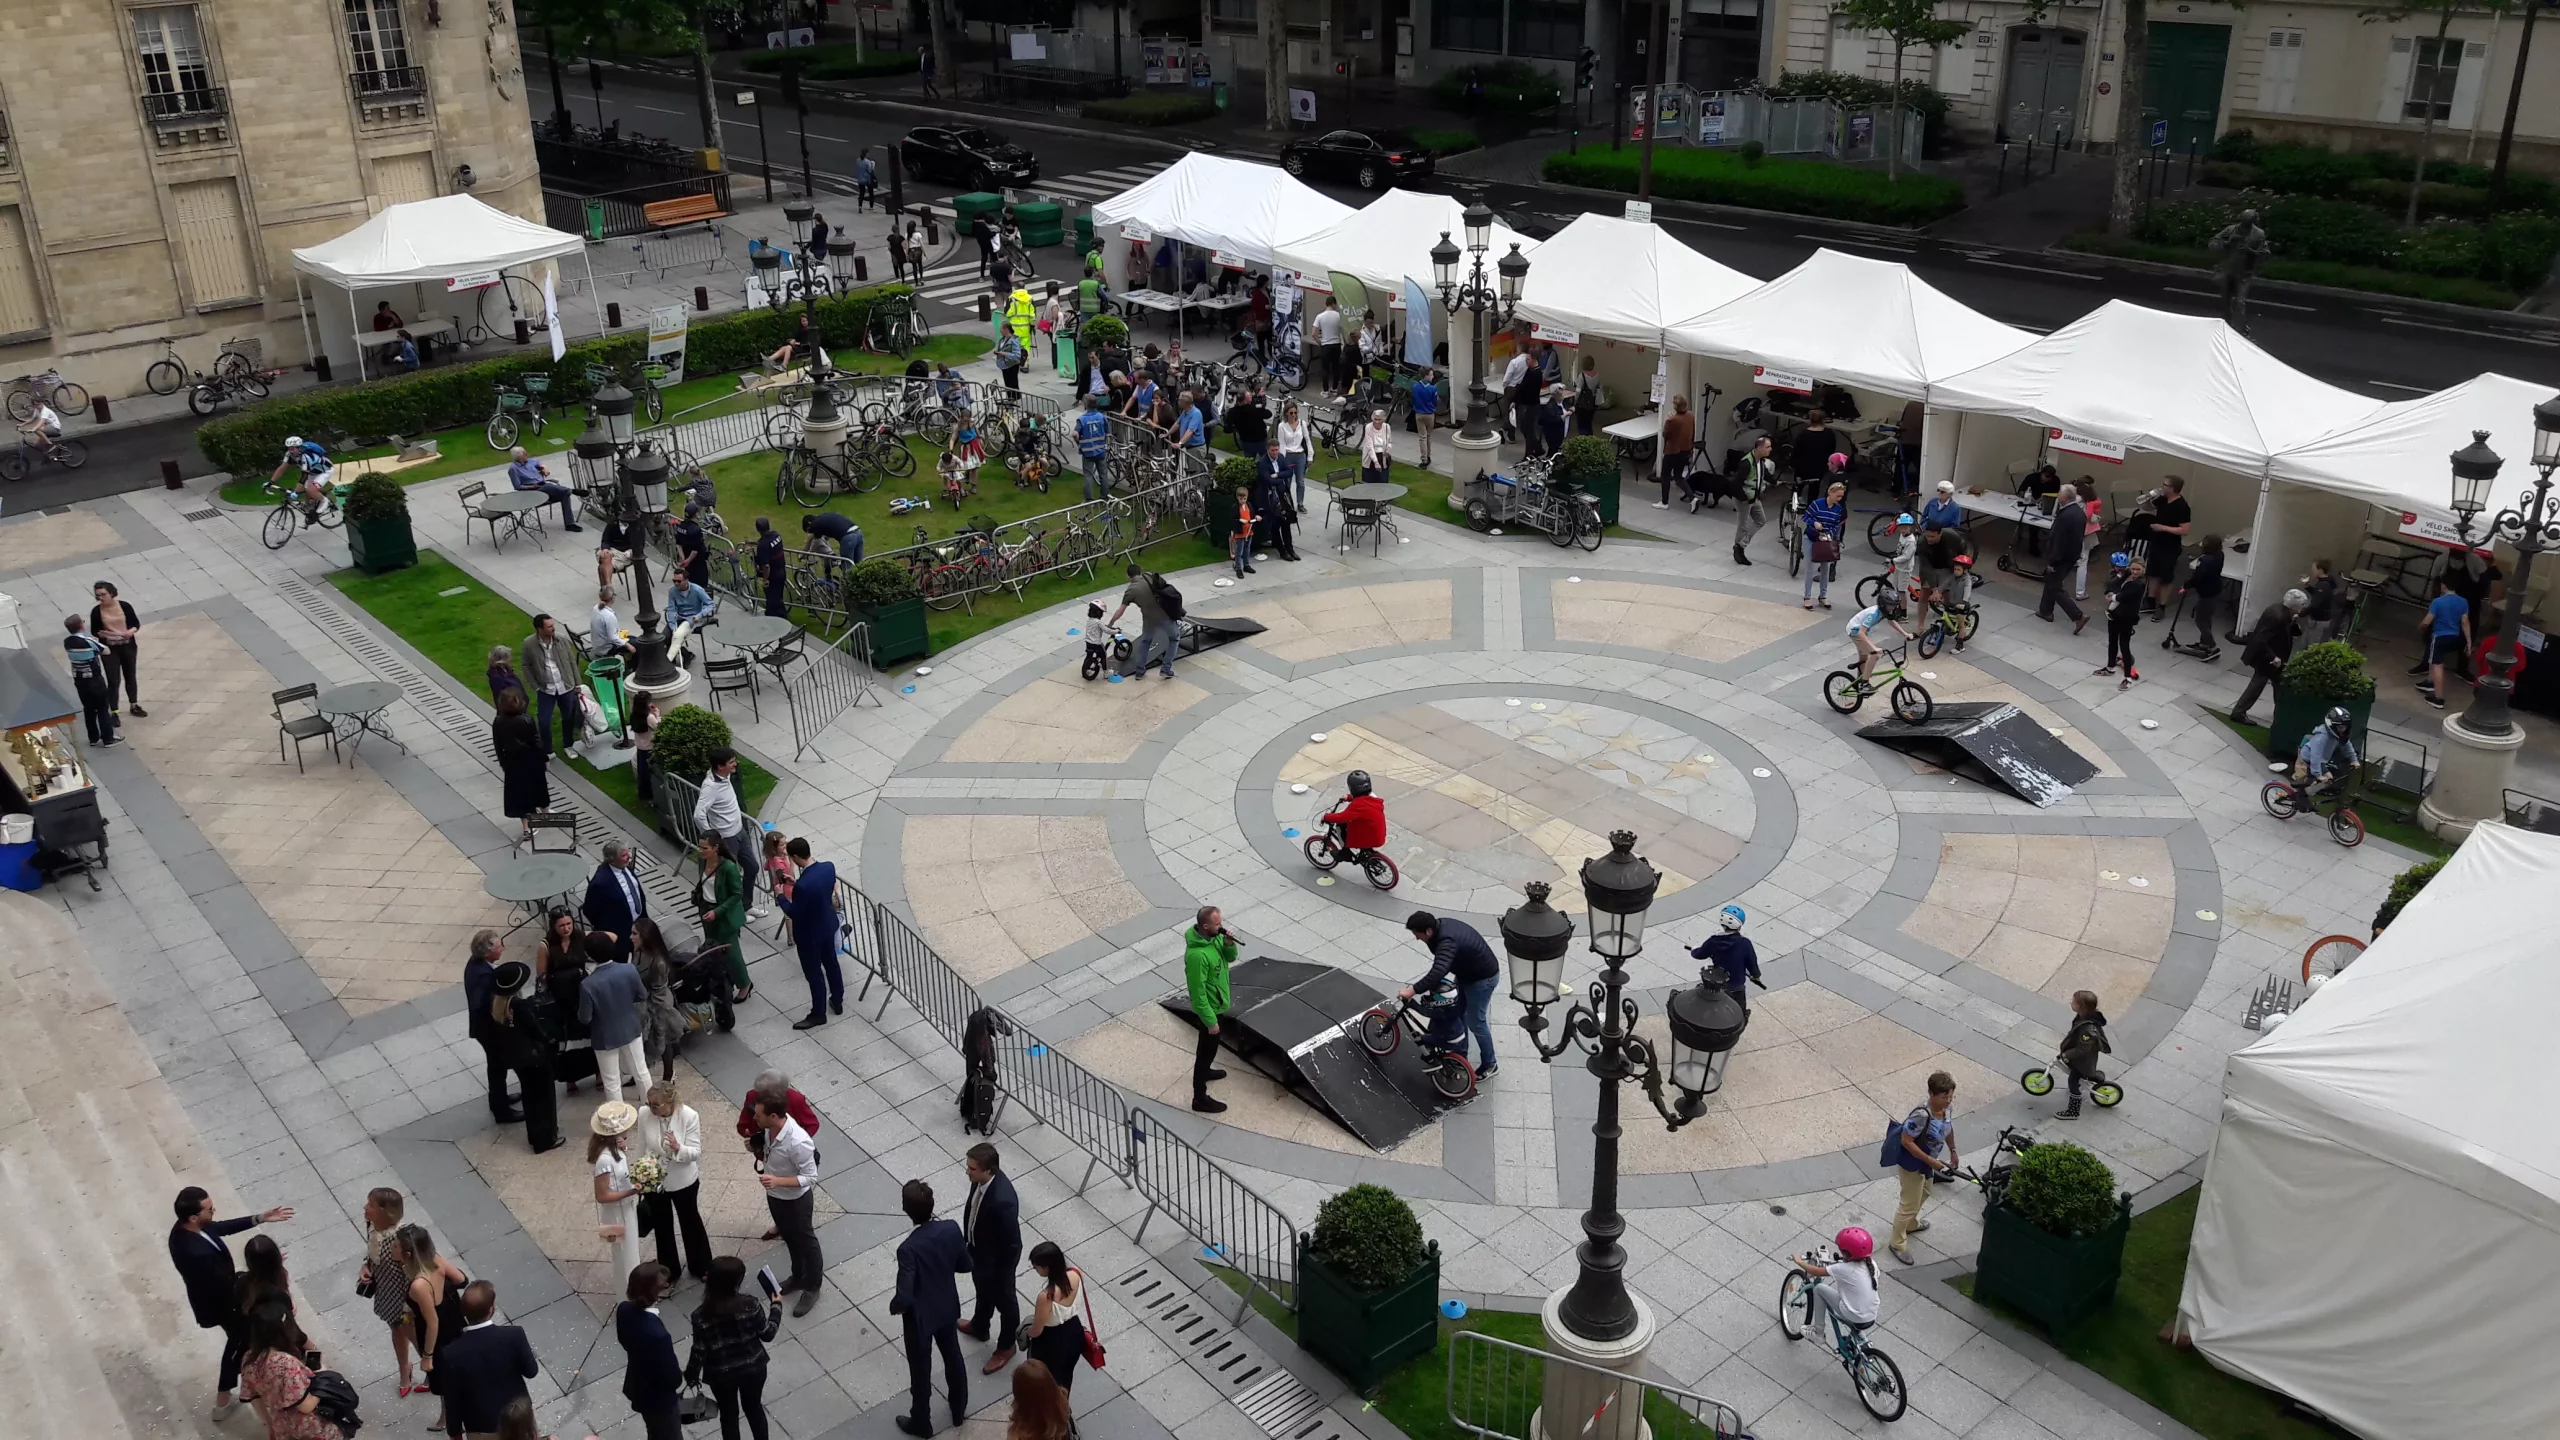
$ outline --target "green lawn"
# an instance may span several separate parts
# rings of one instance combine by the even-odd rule
[[[434,552],[421,549],[416,566],[372,577],[350,568],[332,573],[331,582],[346,596],[435,664],[458,688],[483,697],[488,650],[497,645],[517,647],[533,628],[530,616]],[[629,812],[649,831],[657,829],[657,816],[637,795],[636,776],[629,764],[601,769],[577,758],[568,762],[580,776]],[[775,776],[742,755],[737,783],[741,805],[749,815],[757,814],[776,784]],[[583,621],[563,628],[582,632]]]
[[[2156,1338],[2177,1309],[2200,1192],[2200,1187],[2133,1219],[2116,1296],[2111,1305],[2054,1342],[2061,1352],[2210,1440],[2329,1440],[2336,1432],[2286,1414],[2286,1402],[2279,1396],[2214,1367],[2200,1354],[2173,1348]],[[1971,1274],[1947,1282],[1971,1296]],[[1984,1302],[2023,1328],[2034,1328],[1995,1303]]]
[[[2379,784],[2367,784],[2366,791],[2369,801],[2356,807],[2369,835],[2387,840],[2429,856],[2452,855],[2454,848],[2413,820],[2404,820],[2385,810],[2383,806],[2414,815],[2421,797]],[[2233,721],[2225,710],[2214,706],[2204,706],[2207,713],[2231,731],[2247,740],[2253,752],[2263,758],[2269,735],[2269,727]]]

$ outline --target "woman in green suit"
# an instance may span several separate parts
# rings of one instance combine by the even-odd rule
[[[697,842],[703,875],[692,896],[700,914],[705,947],[726,947],[735,1003],[742,1003],[753,992],[739,940],[745,924],[744,898],[746,881],[742,869],[723,847],[718,836],[705,833]]]

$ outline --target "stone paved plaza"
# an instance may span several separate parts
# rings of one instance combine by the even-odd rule
[[[1384,555],[1342,557],[1317,541],[1230,589],[1178,575],[1194,614],[1258,619],[1262,635],[1181,662],[1177,679],[1081,680],[1082,599],[963,644],[844,716],[798,761],[782,706],[729,712],[744,747],[783,778],[763,813],[911,924],[982,993],[1205,1149],[1301,1224],[1340,1186],[1376,1180],[1412,1199],[1459,1295],[1524,1308],[1569,1279],[1590,1172],[1594,1084],[1577,1064],[1538,1065],[1507,997],[1495,1002],[1502,1072],[1440,1125],[1381,1155],[1278,1086],[1239,1072],[1218,1122],[1186,1110],[1189,1033],[1156,1003],[1180,982],[1180,931],[1200,903],[1221,904],[1249,953],[1340,965],[1391,991],[1427,963],[1399,922],[1418,904],[1492,924],[1531,879],[1577,910],[1576,868],[1626,827],[1667,876],[1634,974],[1649,1033],[1723,904],[1745,906],[1768,984],[1706,1119],[1668,1134],[1631,1093],[1624,1165],[1632,1281],[1662,1321],[1654,1372],[1737,1406],[1763,1440],[1877,1433],[1836,1368],[1772,1325],[1781,1260],[1851,1223],[1888,1228],[1895,1182],[1873,1164],[1879,1135],[1940,1068],[1958,1077],[1959,1145],[1979,1157],[2000,1125],[2047,1121],[2014,1077],[2052,1057],[2073,989],[2102,994],[2127,1101],[2072,1128],[2138,1194],[2199,1164],[2247,994],[2325,932],[2360,932],[2405,852],[2268,821],[2255,800],[2262,766],[2200,708],[2232,699],[2238,672],[2164,654],[2129,693],[2091,675],[2100,640],[2035,623],[2014,580],[1988,588],[1979,639],[1917,666],[1940,699],[2010,699],[2096,764],[2099,778],[2041,811],[1859,740],[1816,689],[1849,655],[1842,610],[1805,612],[1769,540],[1749,570],[1730,563],[1728,519],[1630,507],[1628,521],[1671,537],[1579,554],[1408,516]],[[254,513],[156,492],[0,524],[0,570],[38,644],[107,577],[142,614],[145,718],[97,762],[117,828],[106,887],[0,897],[9,1004],[0,1005],[0,1188],[22,1220],[4,1244],[14,1298],[0,1309],[0,1391],[134,1435],[255,1434],[254,1417],[206,1420],[216,1343],[191,1327],[161,1246],[170,1193],[199,1182],[227,1213],[291,1204],[282,1240],[313,1338],[360,1387],[379,1433],[418,1433],[435,1402],[393,1398],[390,1345],[353,1285],[365,1189],[387,1184],[537,1342],[544,1430],[632,1438],[579,1146],[536,1157],[489,1121],[458,985],[468,935],[505,917],[479,879],[509,851],[477,693],[389,712],[410,754],[370,740],[352,762],[276,763],[266,693],[293,684],[436,674],[328,587],[341,537],[263,550]],[[815,1314],[785,1323],[766,1396],[782,1436],[890,1436],[906,1374],[886,1313],[900,1180],[927,1177],[950,1210],[963,1194],[956,1057],[899,997],[799,1033],[800,973],[763,925],[750,932],[756,994],[733,1032],[689,1047],[681,1083],[706,1121],[706,1210],[720,1247],[778,1264],[728,1126],[759,1069],[787,1070],[824,1117],[822,1235],[831,1281]],[[999,1137],[1034,1237],[1057,1240],[1092,1276],[1112,1363],[1075,1389],[1084,1436],[1244,1440],[1259,1432],[1183,1346],[1134,1319],[1109,1283],[1145,1267],[1212,1290],[1183,1235],[1117,1180],[1016,1106]],[[1977,1244],[1979,1197],[1957,1186],[1934,1199],[1916,1270],[1892,1269],[1883,1329],[1915,1396],[1896,1436],[2081,1440],[2184,1432],[1980,1317],[1937,1280]],[[583,619],[594,592],[591,551],[466,539],[455,478],[410,491],[419,539],[522,607]],[[1393,895],[1313,870],[1298,847],[1355,764],[1379,777],[1406,883]],[[1385,1425],[1257,1320],[1242,1338],[1314,1384],[1344,1435]],[[590,1087],[561,1111],[573,1137],[596,1100]],[[681,1346],[690,1283],[665,1306]],[[971,1390],[1001,1417],[1001,1376]]]

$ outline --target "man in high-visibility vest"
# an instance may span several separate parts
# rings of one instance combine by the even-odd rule
[[[1015,287],[1007,303],[1005,319],[1027,354],[1030,346],[1036,318],[1036,303],[1027,288]]]

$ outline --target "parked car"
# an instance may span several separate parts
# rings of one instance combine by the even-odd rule
[[[1435,171],[1435,159],[1408,135],[1398,131],[1363,131],[1346,129],[1330,132],[1312,140],[1290,142],[1282,151],[1282,164],[1294,176],[1350,183],[1367,192],[1424,179]]]
[[[991,191],[1004,184],[1025,184],[1039,178],[1037,157],[994,132],[973,127],[922,126],[911,129],[899,144],[900,160],[909,178],[938,180],[980,191]]]

